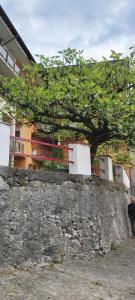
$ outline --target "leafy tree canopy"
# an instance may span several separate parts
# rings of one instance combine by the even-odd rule
[[[59,51],[57,56],[50,57],[40,56],[40,64],[36,63],[30,66],[24,66],[23,71],[25,76],[12,79],[1,78],[1,84],[0,93],[6,98],[6,108],[11,114],[13,111],[11,107],[15,109],[17,119],[22,120],[27,119],[30,124],[34,123],[38,124],[39,130],[43,131],[47,134],[53,131],[57,137],[61,137],[65,138],[70,137],[85,138],[91,145],[92,153],[96,153],[98,146],[110,140],[116,139],[125,141],[131,144],[135,145],[135,66],[134,49],[132,49],[129,56],[123,57],[122,54],[112,51],[109,59],[104,58],[99,62],[93,59],[86,59],[82,53],[84,52],[69,48],[63,51]]]

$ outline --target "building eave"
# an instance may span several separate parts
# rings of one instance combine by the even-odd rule
[[[0,6],[0,18],[1,16],[7,26],[10,30],[13,35],[19,44],[22,48],[25,53],[31,62],[35,62],[35,60],[31,53],[27,47],[17,31],[12,23],[5,12],[1,5]]]

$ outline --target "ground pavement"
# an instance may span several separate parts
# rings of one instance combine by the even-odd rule
[[[89,261],[83,260],[67,262],[63,264],[48,265],[41,263],[30,268],[26,267],[17,269],[11,268],[0,269],[0,300],[48,300],[46,299],[55,300],[99,300],[120,299],[135,300],[135,239],[129,239],[126,243],[122,243],[117,249],[113,250],[107,255],[103,257],[99,257],[92,259]]]

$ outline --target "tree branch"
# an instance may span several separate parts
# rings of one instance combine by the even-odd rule
[[[51,122],[50,120],[46,122],[43,122],[44,126],[45,125],[55,126],[53,128],[53,132],[57,132],[59,130],[68,130],[77,132],[81,134],[84,134],[85,136],[89,136],[91,135],[92,137],[92,133],[88,132],[90,131],[82,128],[73,127],[69,125],[53,124],[53,122]],[[44,132],[46,133],[45,129]]]

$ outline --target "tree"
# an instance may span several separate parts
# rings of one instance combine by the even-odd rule
[[[84,52],[69,48],[59,52],[57,56],[49,57],[40,56],[40,64],[34,64],[31,66],[25,66],[23,70],[25,76],[12,79],[1,78],[1,84],[0,93],[6,98],[6,108],[11,113],[15,108],[17,120],[22,120],[27,119],[30,124],[33,123],[38,124],[39,130],[43,131],[47,134],[54,132],[56,136],[84,138],[91,144],[91,153],[95,156],[98,146],[110,140],[124,140],[129,143],[135,144],[135,65],[134,50],[132,50],[129,56],[123,57],[122,54],[112,51],[109,60],[104,58],[99,62],[92,59],[88,60],[84,58],[83,53]]]

